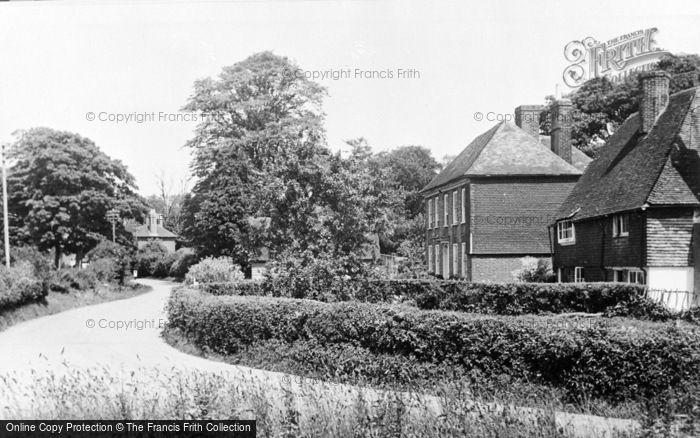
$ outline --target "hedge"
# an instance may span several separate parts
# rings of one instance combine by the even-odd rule
[[[9,310],[16,308],[28,303],[43,300],[47,294],[48,290],[46,283],[40,279],[36,277],[33,266],[27,262],[21,262],[10,269],[0,265],[0,313]]]
[[[549,316],[498,316],[439,311],[426,311],[406,306],[352,302],[332,303],[305,300],[267,297],[214,296],[194,290],[183,289],[173,293],[168,306],[170,326],[200,348],[229,356],[262,342],[279,341],[294,346],[313,345],[326,351],[349,349],[357,353],[398,358],[404,365],[402,379],[421,378],[411,370],[423,368],[415,364],[431,364],[461,368],[466,371],[477,370],[490,377],[503,375],[565,388],[571,396],[600,396],[617,400],[651,396],[685,381],[697,381],[700,370],[700,328],[693,326],[642,322],[627,320],[565,319]],[[340,361],[325,365],[342,372],[344,364]],[[336,356],[327,354],[325,360],[331,361]]]
[[[430,310],[436,309],[488,314],[513,315],[580,312],[589,313],[604,313],[609,316],[631,316],[644,319],[665,320],[676,316],[662,305],[644,296],[644,289],[640,286],[621,283],[475,283],[461,281],[417,280],[387,280],[359,281],[349,280],[338,284],[342,291],[335,290],[328,293],[315,293],[310,295],[317,297],[332,297],[328,301],[339,301],[352,300],[368,302],[383,302],[412,301],[421,309]],[[288,291],[282,290],[267,282],[259,283],[239,282],[203,285],[202,290],[217,295],[262,295],[292,297]]]

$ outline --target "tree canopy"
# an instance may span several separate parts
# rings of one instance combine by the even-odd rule
[[[106,211],[115,208],[122,218],[142,219],[146,206],[135,192],[136,188],[134,178],[120,161],[112,159],[105,154],[89,139],[73,133],[44,128],[34,128],[20,133],[8,154],[13,163],[9,170],[8,181],[10,220],[14,240],[32,244],[43,250],[54,249],[57,265],[62,253],[74,253],[79,259],[102,239],[111,236],[111,223],[106,220]],[[126,243],[132,241],[119,222],[117,226],[118,240]]]

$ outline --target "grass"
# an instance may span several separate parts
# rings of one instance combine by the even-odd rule
[[[117,372],[105,368],[86,370],[70,368],[63,373],[33,373],[28,386],[19,385],[17,376],[0,376],[0,417],[18,420],[32,418],[75,419],[256,419],[258,437],[285,437],[289,436],[312,437],[432,437],[436,436],[451,437],[473,436],[486,437],[565,437],[557,427],[553,415],[542,414],[525,417],[507,410],[485,411],[455,394],[444,394],[440,399],[442,414],[437,416],[429,406],[412,403],[404,397],[388,393],[377,396],[369,392],[360,391],[347,403],[334,396],[323,388],[307,387],[301,392],[239,375],[195,372],[173,369],[166,370],[146,369]]]
[[[43,301],[30,303],[20,307],[5,311],[0,313],[0,332],[16,324],[40,317],[54,314],[75,308],[116,300],[129,298],[151,290],[148,286],[138,284],[132,287],[119,287],[108,285],[101,285],[94,289],[81,291],[76,289],[69,292],[50,292]]]

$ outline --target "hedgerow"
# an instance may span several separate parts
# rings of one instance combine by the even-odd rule
[[[20,262],[10,268],[4,266],[0,266],[0,313],[21,306],[30,302],[43,301],[48,291],[47,283],[38,278],[31,263],[27,262]]]
[[[309,353],[325,359],[326,366],[341,373],[346,369],[343,356],[331,352],[349,349],[359,355],[367,355],[368,360],[356,359],[355,363],[370,363],[372,358],[389,356],[401,362],[401,367],[391,366],[398,375],[382,377],[404,381],[421,378],[414,370],[424,369],[426,364],[455,367],[468,371],[477,370],[488,376],[509,375],[566,389],[572,398],[583,395],[620,400],[651,396],[686,381],[697,381],[700,373],[700,329],[694,326],[641,322],[626,320],[564,319],[548,316],[497,316],[438,311],[426,311],[410,307],[351,302],[327,303],[306,300],[263,297],[215,296],[194,290],[183,289],[172,294],[168,307],[170,326],[200,348],[222,354],[231,355],[262,342],[279,341],[288,343],[291,348],[306,345]],[[382,378],[378,370],[373,377]]]

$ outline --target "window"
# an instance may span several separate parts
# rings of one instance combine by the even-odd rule
[[[557,227],[558,241],[560,244],[575,243],[575,235],[574,224],[570,221],[562,221],[557,223]]]
[[[444,219],[443,224],[446,228],[447,227],[449,223],[448,218],[448,202],[449,196],[448,194],[444,194],[443,201],[443,207]]]
[[[644,271],[639,271],[633,270],[628,272],[628,279],[629,283],[638,284],[642,285],[645,284]]]
[[[461,194],[461,222],[464,223],[466,222],[466,189],[462,187]]]
[[[458,221],[457,208],[457,194],[458,194],[457,190],[453,190],[452,200],[453,224],[455,225],[459,223]]]
[[[440,269],[439,258],[439,245],[434,245],[434,255],[435,267],[434,272],[437,274],[439,274]]]
[[[574,272],[574,282],[579,283],[584,282],[584,271],[583,267],[575,267]]]
[[[432,228],[432,223],[433,219],[432,212],[432,208],[433,202],[432,198],[428,199],[427,206],[428,210],[427,215],[427,228],[430,229]]]
[[[456,243],[452,245],[452,256],[453,260],[452,273],[456,277],[458,273],[458,243],[457,245]]]
[[[615,269],[613,272],[613,281],[616,282],[628,283],[627,276],[627,271],[625,270]]]
[[[462,263],[461,277],[466,278],[467,268],[467,262],[466,247],[466,243],[461,243],[461,247]]]
[[[428,249],[428,272],[433,272],[433,252],[434,250],[432,246],[429,246]]]
[[[439,198],[437,195],[434,199],[434,226],[436,229],[439,225]]]
[[[626,215],[617,215],[613,216],[613,237],[624,237],[629,235],[629,215],[625,214]]]

